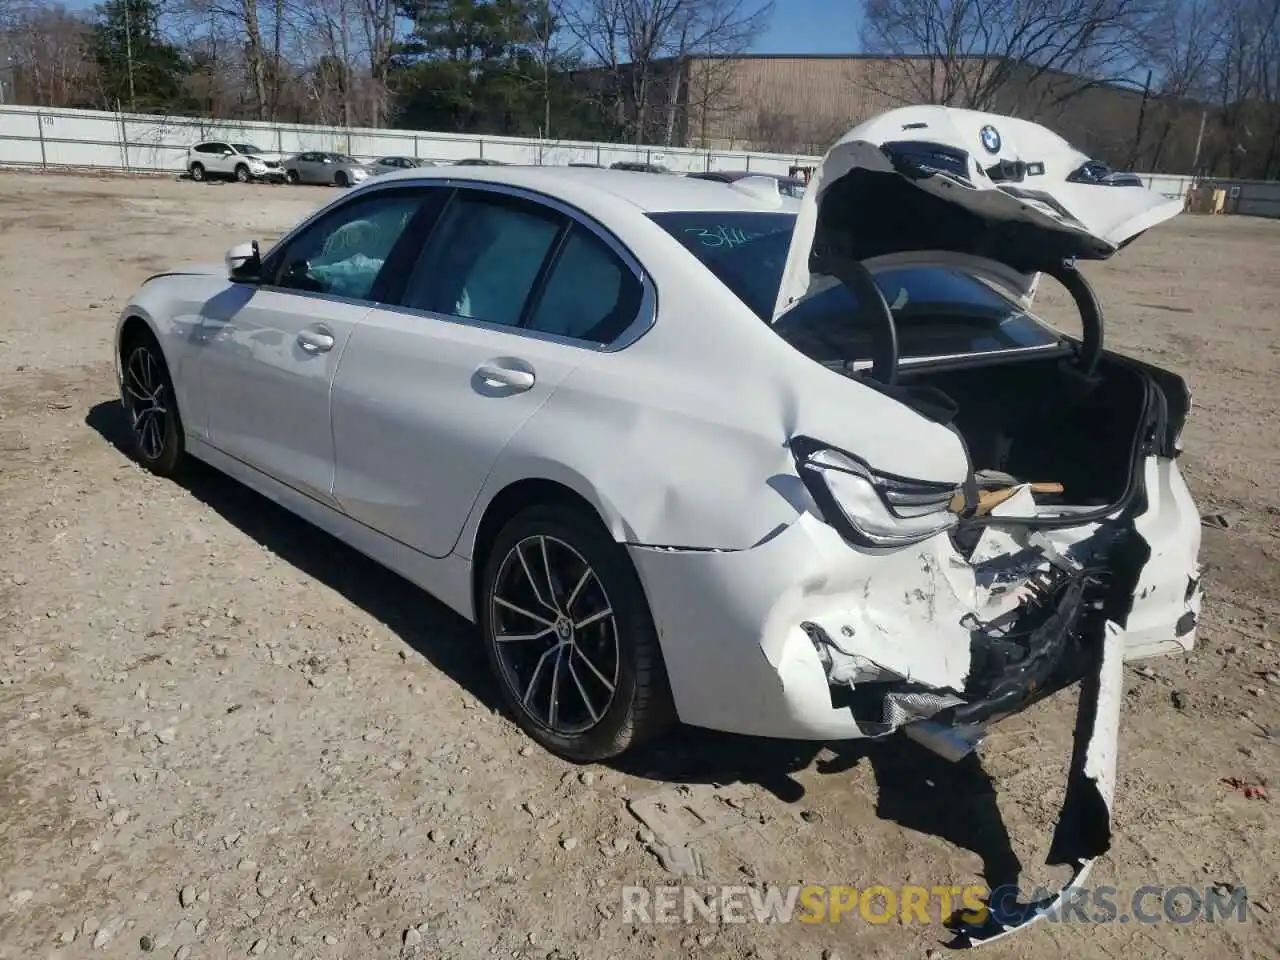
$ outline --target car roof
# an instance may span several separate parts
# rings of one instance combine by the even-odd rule
[[[647,213],[695,211],[792,212],[785,203],[781,207],[717,181],[623,170],[584,167],[511,165],[499,167],[476,167],[418,168],[387,174],[378,178],[378,186],[403,181],[437,182],[448,181],[466,181],[519,188],[546,194],[596,211],[604,208],[626,206]]]

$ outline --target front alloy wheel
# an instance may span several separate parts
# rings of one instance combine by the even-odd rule
[[[516,517],[499,535],[486,565],[481,623],[487,649],[504,701],[526,732],[556,754],[578,762],[606,759],[661,731],[671,721],[670,695],[647,602],[627,556],[593,516],[567,506],[535,507]]]
[[[127,348],[124,370],[124,393],[135,451],[141,463],[156,474],[169,475],[173,473],[182,455],[183,441],[180,423],[174,402],[172,386],[166,366],[157,346],[147,337]]]

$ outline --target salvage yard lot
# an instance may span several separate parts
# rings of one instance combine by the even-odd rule
[[[275,238],[333,194],[329,190],[6,173],[0,176],[0,871],[0,957],[63,956],[316,957],[924,957],[947,939],[931,905],[932,924],[869,924],[852,911],[838,924],[643,926],[622,917],[621,887],[675,883],[628,803],[696,806],[714,825],[692,842],[706,884],[926,885],[1020,882],[1025,889],[1062,883],[1062,873],[1043,867],[1070,760],[1072,697],[1048,701],[996,728],[979,761],[950,765],[904,742],[868,747],[767,744],[685,730],[620,765],[576,768],[535,748],[501,715],[472,629],[405,583],[230,481],[197,466],[180,484],[153,478],[128,460],[109,353],[114,322],[123,303],[147,274],[191,260],[216,261],[234,241]],[[1185,216],[1139,240],[1110,264],[1086,266],[1107,311],[1107,344],[1185,375],[1197,402],[1185,435],[1185,471],[1203,512],[1225,517],[1227,529],[1205,529],[1206,608],[1196,653],[1127,667],[1113,850],[1096,864],[1091,883],[1116,887],[1122,904],[1141,885],[1244,885],[1253,904],[1247,923],[1043,924],[982,950],[994,957],[1275,956],[1280,936],[1280,827],[1269,800],[1248,798],[1222,781],[1273,778],[1280,748],[1280,222]],[[1056,318],[1064,299],[1044,289],[1044,310]]]

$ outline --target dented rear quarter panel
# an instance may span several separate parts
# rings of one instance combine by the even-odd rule
[[[925,480],[962,484],[968,468],[963,446],[950,430],[795,351],[662,229],[649,222],[648,249],[637,253],[652,270],[659,311],[653,329],[623,351],[596,354],[572,373],[503,450],[483,487],[462,536],[460,549],[468,556],[483,509],[502,489],[526,477],[540,477],[565,483],[593,504],[619,542],[743,551],[797,519],[800,509],[783,481],[797,477],[788,441],[801,432],[853,452],[879,471]]]

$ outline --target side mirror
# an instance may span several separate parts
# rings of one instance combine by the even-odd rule
[[[257,283],[261,278],[261,271],[262,263],[258,241],[253,241],[235,245],[226,252],[225,259],[229,279],[236,282]]]

